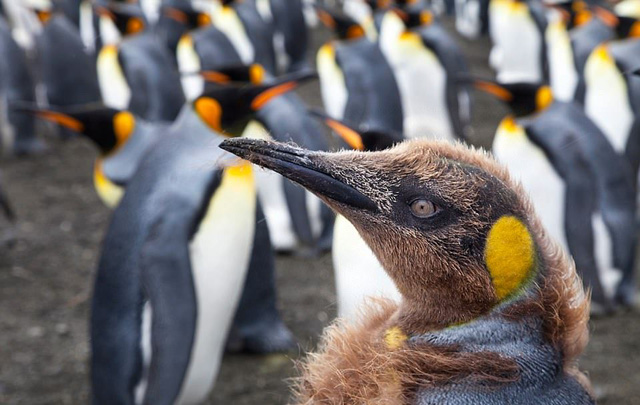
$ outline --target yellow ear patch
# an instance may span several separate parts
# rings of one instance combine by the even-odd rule
[[[214,99],[206,97],[202,97],[198,99],[194,103],[195,110],[199,116],[209,127],[215,131],[222,132],[222,108],[218,101]]]
[[[553,94],[551,88],[548,86],[543,86],[536,92],[536,107],[538,111],[544,110],[546,108],[553,102]]]
[[[503,300],[516,291],[530,275],[534,266],[535,254],[533,239],[526,226],[518,219],[512,216],[502,216],[493,226],[488,235],[485,250],[485,259],[498,299]]]
[[[385,343],[390,350],[396,350],[400,348],[404,344],[408,338],[402,331],[399,327],[395,326],[390,328],[385,331],[384,335],[384,339]]]
[[[114,116],[113,121],[114,130],[116,138],[116,147],[122,146],[129,138],[133,132],[135,128],[135,118],[131,112],[123,111],[118,113]]]

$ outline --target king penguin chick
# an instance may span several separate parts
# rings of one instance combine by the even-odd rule
[[[2,14],[0,14],[0,58],[11,63],[0,63],[0,75],[3,79],[0,83],[0,132],[1,150],[3,155],[27,155],[42,152],[45,146],[43,141],[36,136],[36,130],[33,120],[26,114],[9,108],[9,104],[16,101],[24,101],[35,102],[35,85],[29,69],[25,51],[17,44],[12,35],[11,29]]]
[[[181,86],[179,73],[175,65],[174,58],[154,30],[148,29],[141,9],[109,2],[107,7],[99,9],[119,27],[124,27],[123,33],[128,33],[118,44],[102,47],[97,59],[97,69],[101,92],[105,105],[120,110],[128,110],[149,122],[162,121],[171,122],[176,118],[185,101]]]
[[[635,213],[634,176],[629,163],[615,151],[604,135],[577,104],[553,100],[553,96],[548,86],[526,83],[501,84],[478,80],[476,87],[493,94],[507,103],[517,116],[526,117],[516,122],[511,116],[502,121],[493,142],[493,153],[523,185],[530,194],[535,207],[551,237],[560,242],[573,257],[586,286],[591,289],[594,313],[608,312],[618,304],[631,307],[635,300]]]
[[[403,298],[398,305],[386,303],[363,318],[360,324],[337,323],[325,333],[319,354],[310,356],[297,385],[296,403],[463,404],[593,404],[587,378],[577,370],[575,361],[587,343],[588,303],[572,264],[545,234],[523,189],[508,176],[507,171],[484,154],[447,142],[412,140],[385,151],[324,153],[306,151],[292,146],[256,140],[227,140],[220,145],[223,149],[289,177],[318,194],[328,205],[351,221],[395,283]]]
[[[397,82],[390,65],[376,44],[364,36],[364,29],[351,18],[322,7],[316,6],[318,16],[324,25],[334,30],[340,40],[326,43],[319,50],[317,56],[317,65],[324,108],[331,117],[342,120],[353,126],[391,132],[403,133],[403,107]]]
[[[395,285],[371,250],[360,236],[354,226],[343,215],[337,215],[334,227],[332,247],[332,257],[336,287],[338,317],[352,321],[356,321],[362,312],[365,300],[380,297],[393,300],[399,303],[400,295]],[[374,151],[387,149],[398,143],[403,141],[403,136],[398,134],[367,130],[359,131],[338,120],[333,119],[321,112],[315,110],[311,112],[320,119],[350,147],[356,150]]]
[[[288,350],[293,346],[293,338],[280,319],[276,306],[273,256],[267,228],[256,198],[255,184],[251,166],[225,156],[217,147],[229,129],[238,134],[253,112],[293,85],[291,81],[281,81],[271,85],[222,88],[185,105],[178,118],[144,156],[112,218],[103,246],[96,279],[92,307],[91,329],[93,402],[97,404],[191,404],[203,402],[214,385],[226,340],[234,347],[239,344],[249,351],[264,353]],[[233,336],[228,337],[235,314]]]

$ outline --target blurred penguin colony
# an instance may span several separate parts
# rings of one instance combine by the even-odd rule
[[[332,250],[340,317],[356,320],[365,297],[378,295],[400,301],[400,292],[354,226],[341,215],[335,215],[316,196],[274,172],[260,170],[217,147],[227,137],[273,139],[320,152],[343,148],[374,152],[415,137],[472,143],[474,91],[490,93],[511,109],[496,130],[491,152],[525,188],[546,231],[574,259],[579,276],[591,293],[591,312],[609,316],[635,302],[637,172],[640,165],[640,0],[617,2],[486,0],[333,1],[275,0],[2,0],[0,4],[0,130],[3,154],[35,159],[47,149],[42,133],[68,138],[88,138],[97,147],[93,176],[96,193],[114,210],[102,248],[92,301],[91,328],[91,391],[96,404],[165,403],[200,403],[213,388],[224,350],[270,353],[290,350],[297,345],[277,312],[274,256],[278,251],[313,256]],[[495,78],[473,76],[451,33],[439,20],[450,19],[460,34],[470,38],[489,35],[493,45],[489,59]],[[308,80],[319,80],[324,110],[309,109],[294,90]],[[318,50],[314,72],[308,47],[309,30],[322,23],[335,35]],[[0,194],[0,203],[9,217],[13,217],[9,195]]]

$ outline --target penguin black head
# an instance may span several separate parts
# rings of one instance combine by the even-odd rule
[[[542,292],[553,261],[558,259],[555,244],[552,250],[523,189],[511,180],[507,171],[484,153],[442,141],[412,140],[383,151],[373,152],[344,151],[335,153],[311,151],[285,144],[251,139],[224,140],[220,147],[261,166],[275,171],[307,188],[353,224],[395,283],[404,298],[398,315],[402,331],[413,333],[470,321],[495,309],[522,304]],[[571,281],[571,293],[583,293],[573,269]]]
[[[365,32],[361,25],[357,23],[354,19],[342,13],[339,13],[328,8],[315,4],[314,4],[319,20],[328,28],[334,31],[338,38],[343,40],[360,38],[364,36]]]
[[[364,1],[369,7],[372,11],[382,10],[387,8],[391,6],[393,2],[392,0],[364,0]]]
[[[426,26],[432,24],[435,18],[432,11],[425,7],[408,7],[403,9],[396,8],[394,9],[403,21],[407,29],[418,27]]]
[[[95,6],[95,12],[101,16],[110,19],[118,30],[123,35],[131,35],[136,34],[144,30],[147,26],[147,22],[143,12],[140,6],[134,4],[109,2],[110,1],[99,1]]]
[[[331,118],[323,112],[313,108],[309,113],[321,120],[351,148],[357,150],[375,151],[387,149],[403,140],[402,134],[392,133],[382,130],[372,129],[364,129],[358,130],[342,121]]]
[[[559,12],[567,29],[571,29],[583,25],[593,18],[593,13],[588,4],[581,0],[571,0],[567,1],[562,1],[551,4],[543,3],[544,6],[555,10]]]
[[[293,90],[302,82],[316,77],[315,73],[306,71],[284,76],[273,82],[268,84],[238,86],[234,85],[220,86],[210,89],[192,102],[193,109],[200,118],[214,131],[235,135],[239,134],[253,115],[270,101],[276,97]]]
[[[622,39],[629,38],[640,38],[640,20],[630,17],[621,16],[617,16],[618,22],[616,26],[616,33],[618,37]]]
[[[523,83],[516,83],[502,84],[489,80],[477,79],[473,79],[473,83],[474,87],[484,92],[491,94],[507,104],[514,114],[519,117],[527,116],[545,109],[553,102],[553,95],[549,86],[543,84],[522,82]]]
[[[106,107],[101,104],[94,104],[75,107],[43,109],[36,106],[26,105],[16,105],[14,109],[27,112],[47,121],[52,122],[86,136],[94,142],[100,150],[102,155],[108,155],[116,151],[126,143],[135,130],[136,120],[133,114],[127,111],[121,111]]]

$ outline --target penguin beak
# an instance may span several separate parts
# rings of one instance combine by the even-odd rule
[[[80,121],[68,115],[56,111],[41,109],[34,106],[30,106],[26,104],[15,104],[11,107],[16,111],[28,113],[40,118],[80,133],[84,130],[84,124]]]
[[[291,74],[281,78],[277,82],[261,86],[256,86],[255,90],[257,93],[253,98],[251,102],[251,108],[254,112],[259,110],[270,101],[276,97],[289,92],[297,88],[300,83],[317,78],[317,73],[312,71],[304,71],[297,73]]]
[[[492,95],[505,102],[509,102],[513,99],[513,95],[510,91],[503,87],[495,83],[489,81],[476,79],[473,82],[473,86],[477,89]]]
[[[356,150],[364,150],[365,148],[362,136],[360,133],[341,122],[331,118],[325,114],[317,110],[310,110],[309,113],[313,116],[320,119],[339,136],[351,147]]]
[[[338,203],[354,209],[365,210],[375,212],[379,209],[372,200],[351,186],[336,178],[331,169],[332,165],[327,163],[327,153],[314,152],[285,144],[255,139],[227,139],[220,144],[221,148],[240,157],[265,168],[270,169],[297,183],[311,191],[329,204]]]

